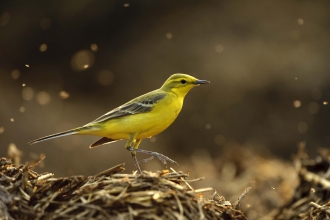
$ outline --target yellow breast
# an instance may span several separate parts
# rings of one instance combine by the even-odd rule
[[[121,118],[109,120],[100,126],[100,130],[93,132],[93,135],[101,136],[110,138],[115,139],[129,139],[131,134],[136,134],[136,139],[142,139],[150,137],[155,135],[165,130],[169,126],[171,125],[178,115],[182,108],[183,100],[174,94],[169,94],[163,99],[158,101],[155,105],[151,112],[137,114],[125,116]]]

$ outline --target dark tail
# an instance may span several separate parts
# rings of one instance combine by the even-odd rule
[[[32,141],[28,142],[30,145],[33,144],[47,140],[60,137],[65,136],[71,135],[79,133],[79,129],[80,131],[79,127],[78,129],[74,129],[58,133],[46,136]]]

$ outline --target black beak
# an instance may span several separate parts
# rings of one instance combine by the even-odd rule
[[[206,80],[197,80],[196,83],[197,85],[210,83],[210,81]]]

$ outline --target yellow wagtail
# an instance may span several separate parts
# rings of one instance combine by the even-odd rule
[[[161,160],[164,165],[168,161],[175,163],[176,162],[162,154],[155,152],[137,149],[143,138],[149,138],[163,131],[172,124],[178,115],[182,108],[184,97],[192,88],[201,84],[210,83],[206,80],[199,80],[189,75],[180,73],[171,75],[159,89],[150,92],[136,98],[116,108],[93,121],[81,127],[58,133],[37,139],[28,143],[31,144],[54,138],[70,135],[92,135],[103,137],[91,145],[90,148],[125,139],[128,140],[125,146],[127,150],[131,152],[135,165],[140,173],[142,173],[136,157],[136,152],[146,153],[152,155],[151,157],[141,161],[145,162],[155,157]]]

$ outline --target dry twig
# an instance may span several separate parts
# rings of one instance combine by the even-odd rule
[[[295,195],[289,203],[281,208],[278,213],[275,219],[289,219],[296,220],[294,219],[318,220],[329,219],[330,212],[329,203],[328,199],[330,195],[330,182],[329,178],[330,160],[330,154],[329,150],[320,150],[320,154],[317,158],[313,159],[308,158],[307,154],[303,152],[303,149],[300,149],[298,156],[296,160],[297,167],[297,171],[300,179],[300,185],[296,189]]]
[[[174,219],[246,219],[243,213],[229,205],[224,205],[213,200],[206,199],[199,193],[211,190],[211,188],[195,189],[187,183],[188,175],[174,170],[165,172],[161,171],[155,173],[145,172],[143,176],[134,174],[128,174],[118,173],[124,170],[124,164],[120,164],[91,177],[75,176],[56,178],[50,173],[39,174],[31,170],[35,166],[23,165],[18,168],[13,165],[10,160],[1,157],[0,162],[0,213],[5,220],[20,219],[24,220],[29,219]]]

